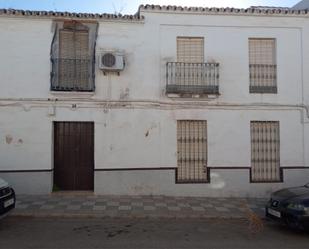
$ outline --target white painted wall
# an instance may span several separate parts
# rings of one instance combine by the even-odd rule
[[[170,100],[164,95],[165,81],[165,61],[176,60],[176,37],[182,35],[205,36],[205,60],[214,59],[221,64],[220,77],[220,89],[222,94],[216,103],[265,103],[288,104],[302,104],[302,95],[305,95],[305,103],[309,102],[307,70],[304,65],[308,65],[308,46],[306,46],[308,39],[308,25],[307,19],[285,17],[263,17],[215,16],[143,13],[146,17],[145,24],[140,24],[101,22],[97,44],[97,54],[103,49],[117,49],[125,51],[127,67],[120,77],[113,75],[105,76],[96,66],[96,92],[92,98],[110,100],[128,99],[133,100]],[[0,29],[4,35],[0,41],[1,49],[1,55],[6,59],[1,61],[1,71],[2,76],[0,98],[41,98],[56,97],[49,92],[50,59],[49,55],[52,36],[52,21],[47,19],[15,18],[7,18],[1,17]],[[248,37],[272,37],[277,39],[278,87],[278,94],[248,94]],[[19,42],[21,36],[24,42]],[[304,87],[305,93],[301,94]]]
[[[151,13],[145,12],[145,23],[100,22],[96,51],[97,57],[102,49],[115,49],[124,51],[126,60],[126,69],[119,75],[103,75],[96,65],[96,90],[93,95],[67,94],[63,95],[50,92],[50,47],[53,34],[52,20],[39,18],[0,17],[0,54],[2,59],[0,63],[0,170],[32,170],[53,168],[52,142],[52,121],[95,121],[95,168],[132,168],[177,167],[176,148],[176,119],[202,119],[208,121],[208,166],[213,167],[250,167],[250,120],[271,120],[280,121],[281,152],[281,166],[309,166],[309,120],[301,106],[309,104],[309,22],[307,18],[291,17],[264,17]],[[220,64],[220,97],[212,100],[204,99],[196,100],[170,99],[164,94],[165,84],[165,62],[176,60],[176,36],[205,36],[205,59],[216,59]],[[269,37],[277,39],[278,89],[278,94],[249,94],[248,55],[248,37]],[[234,189],[247,188],[248,183],[240,183],[240,178],[229,179],[230,184],[238,184]],[[299,173],[289,173],[288,181],[291,185],[299,183]],[[269,184],[261,187],[264,193],[270,190]],[[51,114],[51,106],[55,106],[55,113]],[[72,104],[78,104],[76,109],[71,108]],[[301,177],[309,176],[306,170]],[[247,173],[240,177],[247,178]],[[253,190],[256,185],[249,185]]]
[[[0,66],[1,74],[1,81],[0,85],[1,89],[0,94],[0,99],[13,98],[45,98],[48,96],[50,87],[49,83],[50,67],[50,48],[52,37],[51,27],[52,21],[48,20],[25,18],[6,18],[0,17],[0,29],[1,33],[0,46],[1,62]]]
[[[33,107],[26,110],[21,107],[8,107],[2,108],[1,117],[2,121],[0,128],[1,140],[0,144],[1,170],[21,170],[52,169],[52,121],[95,121],[95,168],[99,169],[172,167],[177,167],[177,160],[176,125],[178,119],[207,120],[208,128],[208,167],[249,167],[251,163],[250,154],[250,120],[271,120],[280,121],[281,155],[281,166],[305,166],[304,158],[307,154],[303,149],[303,133],[302,126],[299,121],[301,116],[299,111],[282,111],[252,110],[248,111],[236,110],[196,110],[192,109],[188,110],[130,109],[113,109],[106,111],[93,107],[72,109],[61,107],[56,107],[54,117],[49,117],[45,108],[37,108]]]
[[[52,148],[51,143],[52,135],[51,130],[52,126],[51,119],[48,118],[45,110],[41,108],[29,109],[26,107],[1,107],[1,111],[0,134],[1,138],[0,143],[0,170],[31,170],[52,169]]]
[[[220,63],[220,90],[222,94],[215,102],[224,103],[259,103],[302,104],[302,87],[308,88],[309,83],[302,85],[302,71],[307,76],[302,64],[307,65],[308,58],[307,53],[301,52],[309,49],[306,42],[308,38],[308,21],[304,18],[220,16],[143,13],[146,17],[145,24],[100,22],[97,44],[97,58],[101,49],[114,49],[124,51],[126,58],[126,68],[120,77],[113,75],[106,76],[96,67],[96,91],[93,98],[100,99],[161,100],[170,101],[164,93],[165,83],[165,62],[176,60],[176,36],[205,36],[205,60],[214,59]],[[52,21],[47,19],[15,18],[7,18],[1,17],[0,28],[3,35],[0,41],[1,49],[1,55],[6,59],[1,61],[1,98],[41,98],[56,97],[49,91],[50,55],[50,47],[53,34]],[[271,37],[277,39],[278,89],[278,94],[249,94],[248,87],[249,76],[248,67],[248,41],[249,37]],[[308,81],[308,77],[303,78]]]

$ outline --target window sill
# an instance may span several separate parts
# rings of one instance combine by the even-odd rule
[[[251,94],[269,94],[267,95],[275,94],[279,94],[276,92],[248,92]]]
[[[182,94],[172,93],[168,93],[165,95],[169,98],[174,99],[214,99],[218,98],[220,94]]]
[[[251,179],[250,183],[255,184],[268,184],[266,183],[270,184],[279,183],[283,183],[283,180],[269,181],[252,181]]]
[[[272,87],[264,87],[254,86],[250,86],[249,89],[249,93],[252,94],[278,94],[278,90],[276,86]]]
[[[50,91],[50,94],[54,96],[56,96],[68,98],[76,97],[79,98],[89,98],[94,96],[95,94],[95,92],[86,92],[70,91]]]
[[[182,181],[176,180],[176,182],[174,183],[179,184],[188,184],[186,185],[193,184],[210,184],[210,181],[209,180],[197,181]]]

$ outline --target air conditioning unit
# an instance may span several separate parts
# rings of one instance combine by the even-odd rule
[[[100,54],[99,63],[99,67],[104,73],[109,72],[118,72],[118,73],[123,70],[124,70],[125,64],[124,57],[123,53],[113,51],[111,52],[107,51],[109,52],[104,52]]]

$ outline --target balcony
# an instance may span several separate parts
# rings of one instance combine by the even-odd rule
[[[69,91],[86,92],[90,92],[94,91],[94,73],[91,72],[91,59],[67,59],[60,58],[56,59],[52,59],[51,85],[51,91]]]
[[[266,64],[251,64],[249,65],[250,73],[250,93],[277,93],[277,67],[276,65]]]
[[[219,95],[219,63],[196,63],[174,62],[167,62],[166,67],[166,94],[171,95],[171,94],[184,95]]]

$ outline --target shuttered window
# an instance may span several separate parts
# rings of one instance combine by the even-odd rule
[[[279,122],[275,121],[252,121],[251,124],[251,176],[253,182],[275,182],[281,180],[280,163],[280,139]]]
[[[51,82],[51,91],[76,91],[93,92],[95,89],[95,51],[98,28],[98,22],[87,22],[83,23],[76,20],[55,20],[53,25],[54,33],[51,45],[51,72],[50,76]]]
[[[89,57],[89,41],[88,32],[86,31],[64,30],[60,30],[59,37],[59,83],[63,89],[72,89],[77,90],[88,89],[89,81],[90,62]]]
[[[177,122],[177,145],[178,157],[177,180],[178,183],[193,183],[206,182],[208,181],[207,168],[207,121],[200,121],[182,120]]]
[[[197,63],[203,63],[204,61],[204,38],[194,37],[178,37],[177,40],[177,60],[178,62]]]
[[[277,93],[277,76],[276,53],[276,39],[267,39],[249,38],[249,51],[250,85],[250,93]]]

